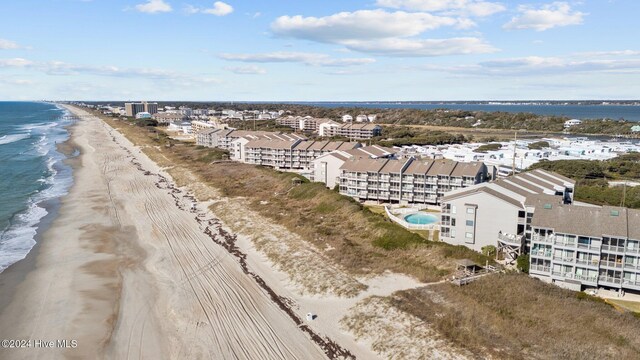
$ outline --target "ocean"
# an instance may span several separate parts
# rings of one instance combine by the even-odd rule
[[[73,181],[71,168],[62,161],[67,157],[56,150],[56,144],[68,140],[68,133],[64,127],[70,123],[62,118],[67,112],[53,104],[21,102],[0,102],[0,273],[12,264],[24,258],[36,243],[35,238],[39,223],[48,214],[47,205],[67,193]]]
[[[601,119],[605,118],[617,120],[622,119],[630,121],[640,121],[640,105],[562,105],[558,104],[548,105],[520,104],[479,104],[457,103],[409,103],[387,102],[300,102],[296,104],[324,107],[356,107],[376,109],[421,109],[425,110],[438,109],[446,109],[476,111],[494,112],[496,111],[518,113],[522,112],[527,113],[533,113],[539,115],[546,115],[565,116],[570,118],[585,119]]]

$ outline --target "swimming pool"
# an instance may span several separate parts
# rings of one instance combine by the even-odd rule
[[[421,225],[425,225],[437,223],[440,220],[437,216],[420,212],[412,214],[411,214],[404,217],[404,220],[411,224]]]

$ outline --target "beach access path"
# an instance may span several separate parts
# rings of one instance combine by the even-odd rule
[[[0,313],[0,339],[23,339],[33,341],[29,349],[0,349],[1,359],[111,358],[116,359],[227,359],[318,359],[337,356],[343,350],[326,338],[321,338],[296,320],[272,291],[245,267],[241,254],[235,254],[231,234],[224,231],[219,221],[202,216],[205,210],[172,185],[171,178],[129,141],[102,121],[78,109],[69,109],[84,118],[71,128],[71,140],[81,153],[75,161],[74,185],[62,202],[59,214],[43,237],[34,267],[16,287],[12,300]],[[37,341],[75,340],[68,347],[33,347]]]

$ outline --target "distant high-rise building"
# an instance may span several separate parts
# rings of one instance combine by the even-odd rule
[[[140,103],[125,103],[125,108],[126,116],[130,117],[134,117],[140,112],[144,112],[145,108],[144,104]]]
[[[151,103],[143,102],[144,106],[144,111],[150,113],[150,114],[154,114],[158,113],[158,104],[156,103]]]

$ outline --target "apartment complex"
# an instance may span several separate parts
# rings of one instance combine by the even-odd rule
[[[304,131],[320,133],[321,125],[326,124],[332,124],[336,127],[340,125],[331,119],[323,118],[316,118],[309,116],[302,117],[300,116],[287,116],[276,119],[276,123],[280,125],[291,127],[292,129]]]
[[[347,150],[339,150],[330,152],[319,157],[312,161],[312,166],[313,172],[310,179],[311,181],[324,183],[329,188],[334,188],[339,182],[339,177],[341,173],[341,168],[345,163],[351,159],[362,159],[393,158],[397,152],[395,149],[374,145]]]
[[[327,127],[322,135],[327,137],[338,136],[351,139],[358,140],[365,140],[370,139],[376,136],[380,136],[382,128],[378,125],[367,123],[349,123],[345,124],[342,124],[338,126]]]
[[[158,103],[152,103],[142,102],[140,103],[125,103],[125,115],[131,117],[135,117],[138,113],[142,112],[146,112],[152,115],[158,113]]]
[[[495,246],[513,260],[520,254],[528,250],[532,233],[531,224],[533,213],[527,203],[540,196],[556,198],[557,202],[572,203],[575,181],[557,174],[538,169],[533,171],[449,192],[442,199],[441,231],[440,238],[447,243],[466,246],[477,251],[488,245]]]
[[[359,159],[353,158],[344,163],[340,169],[340,193],[357,199],[361,201],[370,200],[393,203],[424,204],[438,204],[446,192],[466,187],[486,181],[487,177],[487,169],[485,165],[477,162],[471,163],[461,163],[449,160],[427,160],[412,158],[399,160],[395,159]]]
[[[240,138],[255,139],[263,138],[267,139],[288,141],[292,141],[306,139],[302,136],[297,134],[290,134],[261,131],[251,131],[231,129],[216,129],[206,129],[197,133],[196,138],[196,144],[201,146],[212,147],[216,147],[229,150],[231,149],[233,141]]]
[[[279,169],[300,170],[308,170],[312,169],[313,161],[319,157],[336,150],[351,150],[363,146],[359,143],[355,142],[310,141],[304,140],[297,140],[291,141],[260,138],[260,139],[251,140],[242,145],[241,154],[244,153],[244,162],[251,164],[269,166]]]
[[[532,232],[530,258],[530,275],[547,282],[553,282],[560,286],[580,291],[583,287],[603,287],[626,290],[640,290],[640,210],[606,206],[581,206],[564,204],[553,199],[538,198],[531,201],[530,205],[534,213],[531,223]]]

